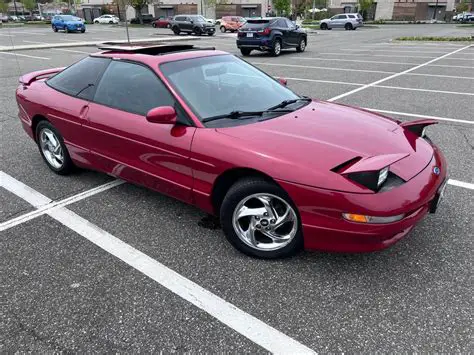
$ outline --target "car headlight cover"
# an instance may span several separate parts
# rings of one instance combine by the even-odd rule
[[[358,214],[347,213],[343,213],[342,215],[344,219],[348,220],[348,221],[360,223],[377,224],[391,223],[396,222],[404,218],[405,215],[403,214],[392,216],[385,217],[375,216],[370,216]]]
[[[386,180],[388,176],[389,168],[388,166],[380,170],[378,180],[377,185],[378,189]]]

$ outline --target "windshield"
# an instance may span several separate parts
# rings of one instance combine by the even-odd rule
[[[283,101],[296,99],[300,97],[269,76],[242,60],[232,55],[221,55],[215,56],[189,59],[161,64],[160,68],[175,89],[187,103],[200,120],[218,115],[224,115],[233,111],[262,111],[279,104]]]
[[[65,21],[72,21],[77,19],[77,18],[70,15],[65,15],[60,17]]]

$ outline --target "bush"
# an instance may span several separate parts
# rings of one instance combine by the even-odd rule
[[[396,40],[403,41],[473,41],[474,37],[418,37],[415,36],[411,37],[402,37],[396,38]]]

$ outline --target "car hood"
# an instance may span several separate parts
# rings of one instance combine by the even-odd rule
[[[330,171],[336,167],[355,158],[370,159],[381,162],[381,169],[385,161],[389,165],[391,171],[406,181],[418,174],[431,161],[433,150],[430,144],[400,126],[398,122],[374,113],[338,104],[318,101],[314,101],[305,107],[290,114],[253,124],[224,128],[217,128],[218,132],[245,142],[246,148],[264,155],[274,167],[285,168],[286,174],[275,173],[281,179],[320,187],[335,188],[328,177],[333,177],[335,184],[340,174]],[[347,187],[346,191],[361,192],[359,188]],[[271,176],[275,176],[274,170]]]
[[[73,20],[69,21],[65,21],[66,24],[71,25],[80,25],[78,24],[82,25],[83,23],[84,22]]]

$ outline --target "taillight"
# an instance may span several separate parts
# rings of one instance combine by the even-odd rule
[[[257,34],[265,36],[269,35],[271,33],[271,29],[268,27],[267,27],[262,30],[261,31],[257,31]]]

